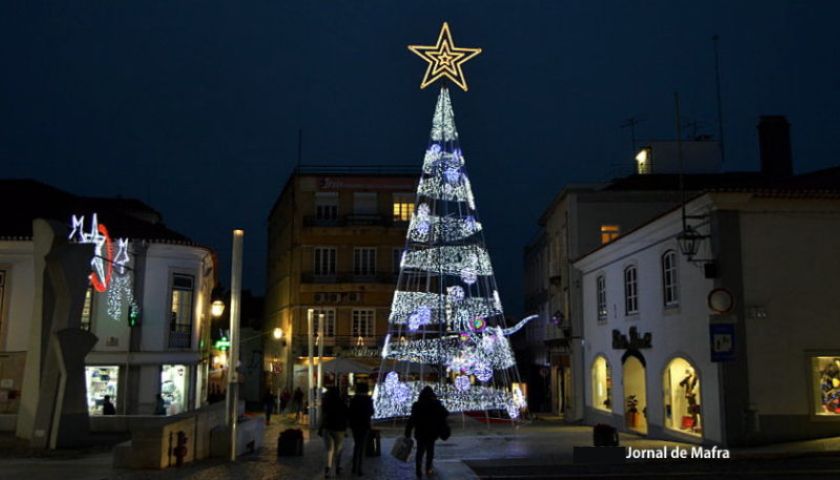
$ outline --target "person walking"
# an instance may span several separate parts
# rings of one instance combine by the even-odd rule
[[[284,388],[280,396],[280,409],[278,413],[281,413],[285,411],[290,399],[291,399],[291,393],[290,393],[288,388]]]
[[[405,436],[410,438],[413,429],[417,447],[415,459],[416,473],[417,478],[422,478],[422,468],[424,454],[426,458],[425,465],[426,476],[430,476],[433,472],[432,468],[434,455],[434,442],[447,430],[446,421],[448,411],[437,398],[431,386],[426,386],[421,391],[417,401],[412,404],[411,414],[405,429]]]
[[[353,434],[354,444],[352,466],[352,472],[362,477],[362,461],[371,429],[371,419],[374,413],[374,408],[372,399],[368,395],[368,385],[365,383],[360,383],[356,385],[356,392],[350,401],[349,410],[349,424]]]
[[[293,408],[295,412],[295,420],[299,422],[303,406],[303,393],[300,387],[297,387],[294,392],[292,399],[293,403]]]
[[[270,389],[267,389],[263,400],[266,421],[266,425],[270,425],[271,414],[273,413],[275,406],[275,397],[271,393]]]
[[[322,398],[321,422],[318,431],[318,435],[323,437],[326,453],[325,478],[330,478],[332,471],[337,475],[341,474],[340,460],[343,449],[343,445],[347,427],[348,413],[347,405],[343,402],[337,387],[329,387]]]
[[[102,409],[103,415],[116,415],[115,405],[110,401],[110,395],[105,395],[103,400]]]

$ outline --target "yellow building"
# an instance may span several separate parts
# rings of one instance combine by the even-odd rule
[[[391,302],[399,271],[399,261],[405,242],[407,226],[413,211],[418,173],[414,169],[387,167],[298,167],[292,174],[274,205],[269,216],[265,327],[268,332],[278,327],[284,332],[281,339],[267,338],[265,344],[266,382],[274,392],[301,387],[305,392],[308,348],[307,316],[312,312],[315,333],[320,315],[324,318],[324,357],[351,357],[360,363],[378,367],[380,351],[386,335]],[[325,385],[331,385],[334,381],[325,365]],[[347,377],[339,375],[338,382],[343,385]]]

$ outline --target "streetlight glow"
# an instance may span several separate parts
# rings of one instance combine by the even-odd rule
[[[279,340],[281,339],[283,335],[283,330],[280,328],[278,327],[273,330],[273,335],[274,339]]]
[[[225,307],[225,303],[220,300],[214,300],[211,305],[211,315],[215,318],[219,318],[223,314]]]

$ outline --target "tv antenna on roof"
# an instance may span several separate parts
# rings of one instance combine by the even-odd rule
[[[635,126],[647,120],[645,116],[636,115],[624,120],[624,122],[620,124],[620,128],[630,128],[631,138],[632,155],[635,156],[637,152],[636,139],[635,130]]]

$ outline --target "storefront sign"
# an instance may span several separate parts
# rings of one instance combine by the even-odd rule
[[[718,362],[731,361],[735,359],[735,351],[734,347],[735,341],[735,325],[731,323],[713,323],[709,325],[710,337],[711,361]]]
[[[623,335],[620,331],[616,329],[612,331],[612,345],[613,349],[625,350],[632,349],[646,349],[652,347],[652,335],[650,332],[646,333],[642,336],[640,336],[636,327],[633,326],[629,328],[628,335]]]

